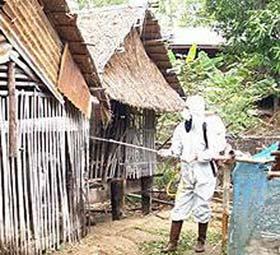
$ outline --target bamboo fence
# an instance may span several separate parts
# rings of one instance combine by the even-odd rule
[[[69,104],[59,104],[57,100],[42,93],[23,90],[16,91],[17,113],[17,153],[15,157],[9,157],[9,99],[6,91],[0,91],[0,190],[1,194],[0,199],[0,254],[38,254],[60,248],[61,243],[74,242],[81,238],[85,231],[84,210],[86,186],[84,181],[89,165],[89,128],[88,123],[81,114]]]

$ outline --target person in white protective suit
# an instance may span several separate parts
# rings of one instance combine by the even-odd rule
[[[176,250],[183,222],[192,214],[198,223],[198,235],[197,244],[195,248],[195,252],[204,252],[208,223],[211,217],[210,202],[214,193],[216,182],[216,174],[217,168],[213,159],[217,158],[226,146],[226,140],[225,136],[226,132],[225,126],[219,116],[215,115],[210,116],[206,116],[205,111],[205,104],[204,99],[200,96],[191,96],[187,98],[186,107],[181,114],[184,119],[175,129],[172,139],[172,146],[168,149],[163,149],[158,152],[163,157],[173,156],[181,158],[181,177],[176,196],[175,205],[171,213],[171,217],[172,223],[170,233],[170,240],[163,252],[168,253]]]

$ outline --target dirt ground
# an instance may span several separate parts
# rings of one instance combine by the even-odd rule
[[[54,255],[65,255],[67,254],[76,255],[153,255],[160,254],[160,250],[168,238],[168,233],[170,225],[168,209],[148,216],[135,215],[118,221],[113,222],[109,219],[105,220],[105,222],[96,224],[91,230],[89,234],[86,238],[82,239],[80,243],[73,246],[68,245]],[[184,223],[181,250],[175,255],[184,254],[189,255],[194,254],[191,247],[195,241],[197,225],[192,220]],[[220,254],[220,237],[217,238],[220,232],[220,223],[214,220],[211,224],[209,233],[214,233],[216,237],[214,239],[210,236],[212,245],[208,244],[207,251],[203,254],[208,255],[212,254],[216,255]]]

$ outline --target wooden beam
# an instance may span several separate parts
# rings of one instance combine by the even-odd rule
[[[9,103],[9,117],[8,115],[9,121],[9,155],[12,159],[17,157],[17,112],[16,91],[15,70],[15,63],[13,62],[9,62],[8,65],[8,83]]]
[[[49,17],[52,21],[55,26],[75,26],[76,24],[77,19],[77,15],[75,14],[68,13],[64,12],[53,12],[49,14]]]
[[[146,27],[147,26],[151,26],[158,25],[158,20],[156,19],[152,20],[150,20],[145,22]]]
[[[14,61],[18,66],[19,67],[23,70],[28,77],[33,81],[39,82],[39,80],[33,72],[29,67],[28,65],[27,65],[17,57],[15,57],[11,56],[12,61]]]
[[[175,83],[176,84],[177,83],[178,85],[178,78],[175,76],[165,76],[166,80],[170,83]]]
[[[167,49],[163,46],[157,46],[159,45],[153,46],[149,45],[148,47],[146,44],[145,49],[148,54],[167,54]]]
[[[155,61],[163,61],[161,60],[165,61],[169,61],[168,56],[165,54],[160,54],[156,53],[158,54],[148,54],[150,58],[154,60]]]
[[[155,61],[156,65],[160,68],[158,69],[164,68],[162,69],[167,69],[172,68],[172,66],[170,62],[168,61],[162,62],[164,61]]]

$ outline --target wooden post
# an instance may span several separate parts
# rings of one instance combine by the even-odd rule
[[[278,97],[274,97],[273,100],[273,108],[274,112],[277,112],[279,109],[279,98]]]
[[[113,179],[111,183],[111,197],[112,215],[112,219],[115,220],[120,220],[121,218],[123,204],[124,192],[124,184],[123,179]]]
[[[9,103],[9,156],[13,158],[17,157],[17,114],[16,95],[16,91],[15,70],[15,63],[13,62],[9,62],[8,65],[8,83]]]
[[[230,198],[230,184],[231,164],[225,164],[223,168],[223,205],[222,224],[222,250],[223,252],[226,250],[228,237],[228,228],[229,218]]]
[[[149,176],[147,177],[142,177],[141,180],[141,184],[142,198],[141,202],[142,206],[142,211],[144,215],[147,214],[149,214],[151,210],[151,204],[152,199],[151,198],[151,194],[150,190],[152,189],[153,179],[153,177]]]

